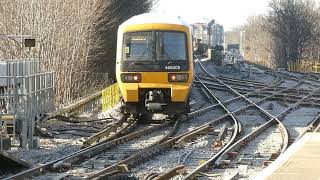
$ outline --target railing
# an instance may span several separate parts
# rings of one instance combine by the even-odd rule
[[[2,111],[0,117],[0,124],[5,125],[11,124],[13,134],[8,134],[7,131],[1,132],[0,138],[4,137],[13,136],[14,138],[16,130],[18,132],[21,140],[20,145],[25,148],[29,143],[29,148],[33,148],[33,143],[34,127],[36,119],[40,118],[40,116],[48,112],[52,112],[54,109],[54,72],[48,72],[44,73],[40,73],[26,76],[9,76],[5,77],[0,75],[0,79],[4,79],[8,83],[1,88],[0,97],[1,102],[2,106]],[[17,129],[16,124],[20,124]],[[7,117],[6,119],[2,117]]]
[[[33,148],[33,141],[35,121],[40,118],[43,114],[54,111],[54,72],[49,72],[39,73],[39,62],[34,59],[26,59],[24,60],[9,60],[0,62],[0,149],[3,149],[3,139],[10,139],[16,136],[15,132],[19,136],[20,144],[23,148],[29,146],[29,148]]]
[[[316,60],[302,60],[295,62],[288,62],[288,70],[291,71],[295,72],[310,73],[319,73],[320,71],[320,61],[315,59]]]
[[[107,111],[112,108],[119,102],[120,98],[120,93],[119,88],[117,83],[111,85],[100,91],[93,93],[90,95],[76,101],[68,105],[61,107],[57,110],[51,113],[48,113],[48,115],[47,119],[49,119],[55,116],[60,115],[68,116],[69,115],[76,112],[78,113],[82,113],[96,111],[99,106],[102,108],[98,110]]]
[[[106,111],[111,108],[112,108],[119,102],[120,98],[120,92],[119,87],[117,83],[116,83],[112,85],[103,90],[102,93],[101,103],[102,105],[102,111]]]
[[[64,115],[74,111],[82,111],[86,109],[92,110],[94,108],[101,105],[102,111],[106,111],[109,109],[114,107],[120,100],[120,94],[118,84],[113,84],[101,91],[92,94],[76,102],[57,110],[54,107],[54,73],[50,72],[51,73],[41,73],[27,76],[7,77],[0,77],[0,78],[5,79],[8,83],[0,92],[0,99],[5,106],[5,112],[0,113],[0,126],[3,129],[12,129],[9,131],[0,131],[0,143],[2,149],[2,137],[15,137],[14,132],[18,132],[21,140],[20,145],[24,148],[28,145],[29,148],[33,148],[33,139],[35,122],[41,118],[41,115],[47,114],[49,118],[58,115]],[[19,123],[18,127],[15,126]]]

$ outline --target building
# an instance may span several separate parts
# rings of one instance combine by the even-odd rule
[[[212,38],[211,43],[212,47],[215,47],[216,45],[223,46],[224,44],[224,29],[222,25],[218,24],[214,24],[212,28]]]
[[[196,23],[191,25],[193,38],[194,38],[194,42],[198,42],[200,39],[201,43],[208,44],[208,26],[204,23]]]
[[[211,33],[208,32],[208,25],[205,23],[193,23],[195,24],[191,24],[192,32],[194,40],[194,43],[199,42],[206,44],[210,44],[211,47],[216,47],[214,46],[219,45],[223,46],[224,40],[224,29],[222,25],[218,24],[213,24],[211,28]],[[210,35],[210,40],[209,37],[209,33]]]
[[[241,42],[240,33],[241,35],[240,31],[226,31],[225,34],[224,45],[225,43],[225,49],[236,49],[240,50],[240,46]]]

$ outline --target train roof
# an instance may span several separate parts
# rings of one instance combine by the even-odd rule
[[[185,26],[189,27],[187,23],[183,21],[181,17],[177,16],[170,16],[165,14],[151,13],[144,13],[146,14],[142,14],[135,16],[132,17],[120,25],[120,27],[132,25],[145,24],[155,23],[164,24],[173,24]]]

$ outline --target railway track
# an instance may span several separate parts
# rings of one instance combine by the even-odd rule
[[[160,159],[164,160],[165,159],[168,166],[167,169],[173,168],[174,170],[178,170],[177,166],[184,163],[186,159],[190,162],[190,156],[192,156],[191,164],[196,165],[200,159],[207,158],[223,152],[226,148],[232,144],[238,134],[240,129],[238,120],[234,118],[234,116],[221,102],[215,95],[211,93],[209,89],[204,86],[203,91],[206,92],[208,96],[218,104],[214,105],[215,109],[223,109],[224,113],[223,115],[215,119],[209,118],[211,120],[208,122],[202,122],[202,125],[195,126],[197,121],[195,121],[194,116],[204,113],[205,108],[196,111],[189,114],[190,122],[183,122],[177,133],[178,135],[174,137],[170,140],[163,144],[174,142],[175,146],[169,146],[166,152],[163,152],[159,155],[154,157],[149,161],[139,166],[132,169],[131,173],[141,179],[144,178],[157,178],[158,174],[154,171],[148,168],[150,167],[149,164],[154,166],[154,162],[160,160]],[[216,143],[220,145],[215,150],[207,149],[211,144],[203,144],[197,140],[204,139],[205,141],[212,142],[212,145]],[[215,128],[220,132],[214,135],[214,130],[209,130]],[[190,131],[187,131],[188,128],[200,126]],[[171,176],[164,175],[165,180]],[[171,147],[176,147],[173,149],[168,149]],[[160,163],[162,164],[157,164],[162,166],[164,162]],[[193,134],[194,137],[189,137]]]
[[[166,121],[166,122],[148,127],[142,128],[139,130],[134,132],[112,140],[107,141],[103,141],[91,146],[85,148],[64,157],[22,172],[16,175],[6,178],[9,179],[18,179],[29,178],[36,179],[34,178],[45,179],[55,177],[65,178],[78,177],[78,178],[82,176],[84,177],[94,173],[94,166],[91,172],[82,174],[76,170],[84,166],[87,170],[91,168],[86,167],[87,165],[98,164],[103,164],[102,159],[102,154],[104,153],[113,151],[115,155],[116,154],[119,153],[112,150],[120,146],[125,146],[132,142],[140,142],[141,138],[145,138],[145,136],[149,134],[162,132],[163,128],[169,128],[171,129],[166,136],[166,134],[160,133],[163,139],[165,139],[172,134],[177,126],[177,121],[174,126],[171,127],[172,121]],[[129,148],[122,148],[122,150],[128,150],[128,154],[130,153],[134,153],[134,150],[139,151],[140,148],[147,148],[143,146],[151,147],[150,143],[146,143],[141,146],[135,147],[130,150]],[[156,141],[158,139],[151,139],[152,142]],[[96,171],[102,167],[96,167]],[[124,152],[122,155],[127,156]],[[151,138],[154,136],[150,135],[149,137]],[[158,138],[161,139],[160,135]],[[105,166],[107,163],[105,161]],[[62,172],[64,173],[57,173]]]
[[[188,179],[197,175],[208,176],[215,176],[220,173],[216,168],[235,167],[237,160],[241,159],[244,165],[251,164],[268,163],[275,158],[282,152],[294,141],[300,138],[303,133],[315,129],[319,129],[319,117],[301,122],[297,125],[304,127],[299,134],[293,135],[292,130],[297,124],[290,127],[290,113],[295,112],[298,107],[318,107],[320,103],[317,86],[310,77],[307,82],[301,77],[292,76],[288,75],[289,79],[296,82],[288,88],[280,87],[287,75],[278,73],[272,74],[275,78],[271,85],[257,81],[249,81],[226,77],[216,77],[207,72],[195,80],[196,90],[192,92],[195,98],[192,106],[193,110],[186,119],[174,122],[169,120],[159,124],[148,127],[137,128],[136,121],[125,118],[88,138],[82,150],[59,159],[20,173],[7,179],[19,179],[27,177],[35,179],[45,179],[53,177],[72,179],[76,178],[93,179],[101,179],[112,176],[116,177],[122,175],[127,176],[134,175],[140,178],[153,179],[165,179],[173,177]],[[266,151],[266,147],[256,147],[262,142],[270,141],[270,135],[278,137],[274,148]],[[269,109],[270,102],[285,101],[285,105],[276,111]],[[313,90],[305,90],[297,87],[305,85],[314,87]],[[164,161],[169,165],[164,168],[162,163],[156,165],[155,161]],[[203,172],[212,169],[216,174]],[[219,91],[229,91],[224,93],[219,94]],[[154,173],[160,169],[162,173]],[[260,156],[250,156],[255,153]],[[241,156],[247,152],[248,156]],[[205,71],[205,69],[199,61],[199,63]],[[252,85],[243,85],[247,83]],[[210,165],[214,165],[213,169]]]
[[[45,138],[49,133],[51,137],[53,137],[61,135],[70,135],[82,137],[89,137],[93,134],[100,132],[102,129],[111,127],[112,126],[114,121],[117,121],[117,119],[113,118],[96,119],[88,118],[83,120],[83,119],[75,117],[71,118],[62,116],[57,116],[52,119],[48,120],[37,125],[37,132],[38,130],[40,136],[44,136]]]
[[[320,90],[318,89],[303,97],[300,101],[299,101],[288,108],[275,117],[268,113],[269,112],[264,112],[265,114],[269,116],[270,120],[265,123],[258,128],[254,130],[232,145],[228,150],[224,152],[224,154],[217,159],[213,158],[208,161],[188,175],[184,178],[188,179],[192,177],[197,173],[207,168],[208,165],[211,164],[216,163],[216,166],[221,166],[221,159],[226,158],[235,158],[235,155],[236,157],[238,153],[234,153],[254,139],[255,137],[264,132],[267,130],[270,130],[270,126],[279,125],[283,124],[278,120],[281,119],[285,116],[290,112],[296,108],[304,101],[314,94]],[[239,95],[241,93],[238,93],[233,89],[227,85],[217,79],[215,80],[219,81],[222,85],[223,84],[230,89],[230,91],[234,92],[234,93]],[[286,143],[285,141],[281,151],[282,153],[286,148],[289,142],[288,140]],[[249,149],[245,149],[244,152],[248,152]],[[271,158],[275,158],[273,153],[270,154],[274,157]],[[264,111],[261,107],[261,111],[263,112]],[[285,127],[283,127],[285,132],[286,131]],[[247,99],[246,100],[250,102],[250,101],[251,100]],[[261,152],[261,154],[265,153],[266,152]],[[255,160],[257,159],[255,158],[251,158]],[[258,106],[255,107],[259,108]]]
[[[249,168],[253,169],[257,169],[262,170],[262,163],[264,160],[265,164],[263,165],[267,165],[278,156],[271,152],[265,153],[266,149],[271,147],[260,148],[260,149],[256,146],[264,143],[269,139],[263,140],[259,139],[257,142],[253,142],[258,136],[262,136],[261,133],[266,133],[269,129],[271,125],[276,123],[275,119],[271,119],[271,120],[261,126],[257,129],[252,132],[235,143],[215,162],[210,163],[215,163],[215,167],[219,170],[219,168],[223,168],[225,166],[230,168],[234,168],[240,165],[239,163],[239,159],[245,159],[242,157],[236,156],[240,154],[244,154],[248,153],[250,149],[254,152],[260,156],[256,157],[258,156],[249,157],[246,161],[242,162],[245,165],[254,165]],[[306,97],[300,101],[294,104],[276,116],[279,119],[283,121],[285,116],[295,109],[299,107],[300,103],[306,99]],[[261,158],[262,162],[257,163],[257,159]],[[269,157],[261,156],[265,154],[269,155]],[[319,91],[319,89],[312,92],[315,93]],[[228,164],[224,164],[227,160]],[[290,144],[290,140],[289,142],[288,146]],[[270,142],[266,144],[271,144]],[[288,126],[285,127],[288,129]],[[238,174],[233,174],[236,175]],[[250,145],[251,142],[251,146]]]
[[[244,112],[250,108],[252,106],[250,105],[244,105],[244,107],[239,109],[232,112],[234,114],[240,114]],[[229,101],[229,102],[233,102],[240,99],[239,97],[240,97],[244,96],[240,94],[237,94],[238,97],[236,97]],[[199,169],[198,168],[194,171],[191,172],[191,174],[195,173],[195,171],[197,172],[201,169],[206,166],[205,164],[200,166],[199,165]],[[221,154],[217,153],[215,153],[217,154],[213,156],[212,155],[210,159],[216,159]],[[258,110],[270,116],[267,112],[264,112],[261,108]],[[244,124],[244,123],[248,123],[248,121],[240,121]],[[209,87],[206,87],[202,82],[202,86],[203,84],[208,90],[210,92],[208,88]],[[190,169],[194,169],[193,168],[189,168],[189,173],[190,171]],[[285,132],[285,128],[283,131]],[[239,115],[236,116],[239,117]],[[251,124],[250,124],[251,126],[253,125]],[[200,79],[199,80],[201,83]],[[247,117],[246,119],[248,120]],[[252,120],[255,121],[257,120]],[[245,126],[246,126],[246,125],[242,125]],[[167,171],[170,172],[172,171]],[[245,133],[244,131],[243,133]],[[176,168],[175,166],[174,168]],[[201,66],[201,63],[200,64]]]
[[[195,160],[199,160],[199,158],[195,157],[198,154],[197,151],[191,148],[191,151],[189,148],[184,158],[181,159],[187,159],[181,162],[190,161],[192,162],[190,164],[186,165],[176,164],[177,162],[170,165],[172,167],[171,169],[167,169],[167,173],[161,174],[157,177],[152,173],[151,175],[153,175],[155,179],[160,178],[169,178],[174,176],[175,175],[180,174],[176,171],[181,171],[182,168],[189,170],[189,171],[193,169],[197,164]],[[203,88],[200,88],[203,92],[205,96],[209,101],[210,94],[211,96],[213,95],[214,96],[207,86],[206,87],[202,82]],[[219,104],[215,104],[202,109],[195,112],[197,112],[201,111],[206,112],[210,111],[209,112],[218,107],[219,107]],[[204,157],[201,158],[205,159],[211,156],[212,157],[218,157],[219,153],[211,149],[208,150],[211,151],[211,155],[207,156],[209,154],[202,150],[201,152],[207,155],[206,158]],[[240,114],[249,109],[252,106],[243,105],[246,107],[240,108],[240,109],[233,112],[231,113],[234,114],[238,113]],[[151,163],[147,163],[141,168],[145,168],[147,169],[139,170],[144,172],[148,171],[152,171],[146,167],[154,166],[152,161]],[[233,99],[228,101],[230,104],[235,101],[239,99],[239,95],[238,97],[234,98]],[[164,159],[169,155],[164,154],[166,155],[163,155],[156,159]],[[139,174],[136,169],[132,171],[136,171],[133,173]],[[221,135],[218,135],[217,139],[221,139]],[[198,82],[202,83],[201,82],[201,81],[198,77]],[[193,158],[188,158],[186,157],[190,156]],[[170,155],[174,153],[170,152]],[[140,174],[139,178],[142,178]],[[222,104],[225,104],[226,100],[225,102]],[[224,129],[223,127],[220,129]],[[150,178],[149,175],[148,178]],[[212,138],[211,141],[212,143]]]
[[[260,107],[259,107],[252,102],[251,103],[249,99],[244,99],[246,100],[251,104],[232,113],[237,113],[242,112],[247,109],[253,106],[259,109],[263,114],[269,118],[266,123],[261,125],[261,129],[260,126],[257,131],[253,131],[246,136],[253,138],[251,134],[259,135],[259,134],[264,132],[266,130],[270,130],[270,126],[275,127],[271,131],[275,132],[276,127],[282,131],[283,141],[279,147],[281,147],[280,150],[275,150],[276,156],[279,154],[279,151],[282,152],[285,150],[289,143],[289,138],[288,133],[284,125],[279,121],[278,116],[274,116],[269,113]],[[167,172],[159,175],[152,173],[150,174],[152,175],[147,178],[164,179],[169,178],[181,173],[182,170],[186,168],[185,165],[177,165],[167,170]],[[278,92],[274,92],[266,98],[262,99],[256,103],[261,104],[267,101],[269,97],[270,98],[284,92],[287,88],[283,88]],[[198,110],[201,111],[209,111],[216,108],[218,106],[216,105],[208,105],[208,107]],[[186,157],[191,156],[190,153],[193,157],[195,155],[194,150],[192,150],[185,154],[185,156],[182,162],[185,162],[187,158]],[[308,98],[315,93],[313,92],[307,96],[302,98],[303,100],[299,100],[297,104],[301,104],[304,100]],[[290,111],[292,110],[291,108],[296,106],[292,105],[293,106],[289,108],[288,107],[289,111],[286,110],[281,113],[280,115],[285,115]],[[239,93],[235,93],[237,92],[233,90],[232,91],[238,96],[233,99],[239,99],[239,97],[243,97],[244,96]],[[207,98],[209,99],[209,93],[207,92],[202,88],[200,88],[204,93]],[[297,87],[298,86],[303,83],[301,83],[297,82],[293,87]],[[189,179],[189,176],[184,177]],[[147,166],[152,164],[148,163]],[[160,159],[163,159],[162,155]],[[149,169],[145,169],[146,172]],[[271,88],[269,87],[264,87],[267,88]],[[220,128],[223,129],[225,128]],[[191,175],[192,177],[192,172]]]
[[[287,90],[283,91],[282,91],[284,88],[277,86],[283,81],[281,79],[274,81],[274,82],[273,86],[266,86],[262,88],[257,88],[248,90],[247,88],[243,87],[239,87],[229,86],[231,87],[238,92],[245,95],[248,95],[248,97],[257,97],[261,98],[269,96],[275,92],[273,91],[279,91],[281,90],[281,92],[271,98],[274,100],[285,101],[283,102],[293,103],[298,102],[306,93],[311,92],[310,90],[296,89],[289,88],[285,88]],[[205,84],[212,89],[219,91],[223,91],[223,93],[229,89],[217,82],[213,83],[211,82],[215,80],[213,80],[207,77],[201,77],[201,79],[203,79]],[[319,106],[320,104],[320,100],[319,95],[315,94],[306,101],[303,105],[308,105],[306,106],[312,105]],[[295,87],[301,86],[301,84],[297,83]],[[227,99],[231,97],[230,96],[224,98],[226,98]],[[256,91],[256,89],[258,89],[261,91]],[[243,85],[246,86],[248,85]]]

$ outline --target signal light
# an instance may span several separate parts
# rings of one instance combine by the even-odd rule
[[[137,73],[123,73],[125,74],[121,74],[121,81],[124,83],[137,83],[141,82],[141,74]]]
[[[188,80],[189,75],[186,73],[169,73],[168,77],[168,81],[171,82],[187,82]]]

